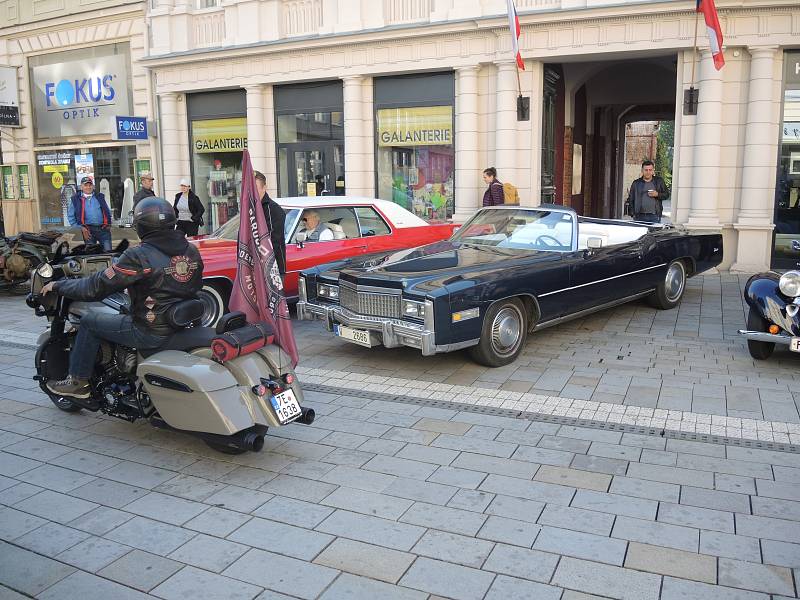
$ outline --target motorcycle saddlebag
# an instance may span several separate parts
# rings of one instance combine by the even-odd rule
[[[252,352],[272,343],[274,339],[274,330],[267,322],[260,321],[221,334],[212,339],[211,348],[214,360],[221,363]]]

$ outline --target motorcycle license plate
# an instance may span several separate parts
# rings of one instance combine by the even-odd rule
[[[292,390],[287,390],[271,397],[271,404],[276,413],[279,423],[283,425],[293,421],[301,415],[301,408]]]
[[[800,352],[800,337],[793,337],[790,342],[789,349],[794,352]]]
[[[354,329],[340,325],[335,325],[335,333],[337,336],[360,345],[367,347],[372,347],[372,344],[369,331]]]

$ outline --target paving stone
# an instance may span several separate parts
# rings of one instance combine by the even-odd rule
[[[355,600],[371,600],[375,599],[386,600],[424,600],[429,596],[425,593],[365,578],[343,573],[334,582],[319,599],[322,600],[339,600],[345,598]],[[255,600],[270,600],[271,597],[260,597]],[[288,600],[292,600],[287,597],[282,597]]]
[[[796,521],[800,521],[800,502],[757,496],[752,497],[752,512],[758,515],[770,517],[790,519]]]
[[[92,475],[97,475],[123,462],[111,456],[78,449],[70,452],[59,457],[57,464],[62,467]],[[130,446],[126,443],[123,448],[126,449]],[[132,481],[128,483],[135,485]]]
[[[567,437],[584,440],[603,442],[613,444],[620,444],[622,433],[619,432],[564,425],[559,430],[557,434],[559,436]]]
[[[453,497],[450,501],[445,504],[449,507],[478,512],[484,512],[492,500],[494,499],[495,495],[490,493],[473,490],[468,490],[460,489]]]
[[[697,552],[698,548],[699,531],[695,529],[651,521],[622,516],[617,516],[612,532],[612,537],[645,543],[656,543],[660,546],[693,552]]]
[[[312,600],[318,597],[338,575],[338,571],[329,568],[257,549],[251,549],[224,571],[223,575],[297,597]],[[176,586],[177,591],[183,586]],[[220,589],[225,590],[224,583]],[[221,600],[228,597],[224,595]]]
[[[443,595],[458,600],[481,600],[488,590],[494,578],[493,574],[463,566],[421,557],[419,557],[400,581],[401,585],[431,593]]]
[[[137,516],[104,535],[108,539],[152,553],[165,556],[172,552],[193,537],[195,533],[178,527]]]
[[[324,505],[370,515],[396,520],[412,506],[413,502],[408,500],[389,495],[342,487],[333,492],[322,501]]]
[[[561,597],[562,589],[555,587],[500,575],[495,580],[485,598],[485,600],[526,600],[530,599],[543,600],[559,600]]]
[[[796,500],[800,498],[800,483],[789,483],[774,481],[770,481],[760,479],[756,480],[758,495],[773,498],[789,500]],[[29,472],[25,475],[28,475],[33,472]]]
[[[261,489],[272,494],[289,497],[310,502],[318,502],[335,490],[337,486],[329,483],[315,481],[287,475],[279,475],[264,485]]]
[[[610,534],[614,521],[614,516],[610,514],[577,508],[572,508],[549,504],[545,508],[538,520],[538,524],[569,529],[606,536]]]
[[[174,575],[155,589],[152,593],[166,600],[184,600],[188,598],[201,598],[209,600],[250,600],[254,598],[261,592],[261,588],[226,577],[191,567],[186,567]]]
[[[770,600],[768,595],[726,587],[668,577],[664,577],[662,591],[661,600]]]
[[[406,442],[386,439],[380,439],[374,438],[369,440],[359,447],[359,450],[376,454],[394,455],[406,445]]]
[[[50,464],[46,464],[16,476],[19,480],[55,491],[65,493],[69,492],[93,480],[94,477]]]
[[[761,550],[757,539],[738,535],[734,535],[712,531],[702,531],[700,538],[700,551],[701,553],[753,562],[761,562]]]
[[[564,557],[560,562],[551,583],[555,585],[580,591],[592,592],[622,600],[657,600],[659,596],[661,577],[656,575],[569,557]]]
[[[794,585],[791,571],[785,568],[771,565],[763,565],[726,558],[719,558],[719,584],[723,585],[768,593],[794,595]]]
[[[436,432],[424,431],[400,427],[393,427],[382,435],[383,439],[391,440],[397,442],[403,442],[424,445],[428,445],[440,435]]]
[[[640,460],[641,463],[653,464],[673,467],[677,465],[677,453],[651,449],[643,449]]]
[[[431,482],[425,482],[413,479],[398,478],[388,487],[384,490],[384,494],[412,500],[444,505],[452,498],[457,491],[464,491],[454,487]]]
[[[277,496],[272,498],[252,513],[253,515],[311,529],[315,527],[332,513],[333,509],[294,499]]]
[[[50,462],[71,451],[70,447],[59,444],[55,444],[44,440],[30,437],[11,445],[3,447],[4,452],[10,453],[27,458],[46,462]]]
[[[92,536],[54,557],[60,561],[90,572],[96,572],[131,551],[130,547],[100,537]]]
[[[169,558],[206,570],[219,573],[244,554],[250,548],[240,544],[210,536],[201,534],[195,537],[169,555]]]
[[[675,484],[656,482],[627,477],[614,476],[609,491],[615,494],[668,502],[678,503],[680,495],[680,486]]]
[[[200,503],[155,492],[151,492],[124,507],[126,511],[146,517],[176,525],[180,525],[195,517],[207,509],[206,505]]]
[[[154,491],[182,498],[187,500],[200,501],[204,500],[215,492],[226,487],[226,485],[222,483],[210,481],[206,479],[189,475],[180,475],[156,487]]]
[[[539,533],[541,526],[532,524],[527,522],[493,515],[489,517],[477,535],[481,538],[494,541],[530,548]]]
[[[724,459],[718,458],[685,454],[679,454],[678,459],[678,467],[688,469],[693,469],[703,471],[709,471],[743,476],[747,477],[766,478],[772,478],[772,471],[770,465],[737,460]]]
[[[538,447],[520,446],[512,456],[513,459],[539,464],[557,466],[568,466],[572,461],[575,455],[571,452]]]
[[[736,514],[736,530],[739,535],[777,540],[779,541],[796,542],[800,537],[800,524],[795,521],[760,516],[740,515]]]
[[[542,434],[540,433],[529,431],[523,431],[503,429],[495,439],[496,441],[505,442],[529,446],[536,446],[542,438]]]
[[[116,600],[145,600],[148,596],[140,592],[89,573],[78,571],[60,581],[37,597],[43,600],[62,600],[68,598],[79,598],[83,600],[104,600],[112,598]]]
[[[627,461],[638,461],[641,455],[641,449],[633,447],[614,444],[610,444],[602,442],[592,442],[588,451],[588,455],[596,456]]]
[[[466,423],[428,418],[421,418],[414,426],[415,429],[455,435],[463,435],[472,427]]]
[[[586,594],[581,592],[577,592],[572,590],[565,590],[560,600],[605,600],[602,597],[590,594]]]
[[[3,558],[0,562],[0,582],[14,589],[29,595],[37,595],[57,582],[73,573],[75,569],[67,565],[0,541],[0,554]],[[61,596],[61,598],[71,598],[77,596]]]
[[[460,422],[469,423],[475,425],[483,425],[515,430],[524,430],[529,429],[530,423],[523,419],[467,412],[460,412],[450,420]]]
[[[487,473],[491,473],[526,479],[532,479],[539,468],[538,464],[528,462],[482,455],[465,452],[463,452],[452,462],[452,466]]]
[[[657,521],[717,531],[725,533],[734,533],[734,518],[732,513],[710,509],[671,504],[672,503],[660,503]]]
[[[343,465],[358,468],[362,466],[376,455],[370,452],[364,452],[359,450],[344,448],[338,448],[324,457],[325,462],[339,465]]]
[[[677,452],[689,454],[695,454],[721,458],[725,458],[726,454],[726,449],[725,445],[676,439],[667,439],[666,448],[667,451]]]
[[[787,567],[792,568],[800,568],[800,543],[790,543],[771,540],[761,540],[761,548],[763,555],[763,562],[767,564]],[[749,559],[753,562],[758,562],[758,560]],[[741,557],[731,557],[735,559]]]
[[[251,519],[251,517],[240,513],[217,507],[211,507],[203,513],[194,518],[183,525],[184,528],[193,530],[220,537],[225,537]]]
[[[70,495],[110,507],[115,508],[121,508],[129,504],[135,500],[147,494],[148,490],[109,480],[100,478],[95,478],[90,482],[71,491]]]
[[[372,578],[391,583],[396,583],[415,559],[414,555],[352,540],[338,539],[331,543],[313,562],[347,572]]]
[[[603,492],[607,491],[611,481],[611,476],[604,473],[597,473],[547,465],[543,465],[538,470],[534,479],[538,481]]]
[[[429,481],[442,484],[461,488],[474,489],[481,485],[486,477],[486,473],[455,467],[445,466],[441,466],[429,477]]]
[[[311,560],[334,539],[326,534],[260,518],[253,518],[233,533],[226,539],[254,547],[276,552],[286,555],[307,560]]]
[[[538,550],[621,566],[625,557],[627,542],[623,540],[566,529],[544,526],[536,539],[533,548]]]
[[[575,493],[575,489],[568,487],[536,481],[526,481],[516,478],[490,474],[480,486],[480,490],[544,502],[550,502],[566,506],[570,503]]]
[[[432,446],[454,450],[504,458],[509,458],[517,448],[516,444],[505,443],[475,438],[456,436],[445,434],[440,434],[431,444]]]
[[[651,465],[639,463],[631,463],[628,470],[628,476],[630,477],[667,483],[671,483],[713,489],[714,485],[714,477],[713,473],[695,470],[658,465]]]
[[[663,547],[630,542],[625,560],[625,567],[644,571],[715,584],[717,575],[717,565],[715,557]]]
[[[546,504],[541,502],[501,495],[496,495],[484,512],[517,520],[521,520],[533,523],[537,522]]]
[[[497,544],[483,566],[484,570],[491,571],[525,579],[546,583],[550,582],[556,566],[560,558],[554,554],[502,544]]]
[[[655,519],[657,506],[655,501],[633,497],[587,490],[578,490],[571,504],[574,507],[644,519]]]
[[[97,535],[103,535],[133,518],[132,514],[114,509],[101,506],[68,523],[69,526]]]
[[[751,495],[756,495],[755,478],[727,474],[715,473],[715,488],[718,490]]]
[[[800,468],[796,468],[773,465],[773,472],[776,482],[800,483]]]
[[[258,489],[267,484],[276,478],[277,474],[271,471],[243,466],[241,466],[220,477],[218,482],[254,489]]]
[[[149,591],[181,569],[184,565],[176,561],[137,550],[132,550],[131,552],[120,558],[101,570],[98,574],[122,584],[145,592]]]
[[[624,433],[620,442],[621,445],[658,450],[665,450],[666,444],[666,439],[661,437],[628,433]]]
[[[56,523],[49,522],[16,539],[14,543],[42,555],[53,557],[88,538],[90,535],[79,530],[64,526]]]
[[[75,519],[84,514],[97,507],[97,504],[48,490],[45,490],[17,504],[17,508],[23,508],[25,512],[45,518],[49,518],[54,515],[58,515],[59,520],[66,522]]]
[[[407,510],[399,520],[404,523],[409,523],[456,533],[474,536],[480,530],[487,516],[478,513],[417,502]]]
[[[400,477],[422,480],[426,479],[436,470],[436,466],[427,463],[401,458],[382,455],[377,455],[362,467],[363,469]]]
[[[681,492],[680,503],[687,505],[742,513],[747,514],[750,512],[750,499],[747,495],[721,491],[717,491],[683,486]]]
[[[324,481],[332,484],[345,486],[366,491],[381,492],[387,488],[395,480],[395,476],[344,466],[337,466],[332,470],[321,478]]]
[[[443,465],[448,465],[459,455],[458,451],[434,447],[415,444],[406,444],[396,455],[397,457],[434,464]]]
[[[173,471],[160,468],[127,461],[123,461],[102,472],[101,476],[105,478],[143,488],[152,489],[162,484],[171,479],[177,474]]]
[[[7,540],[13,540],[48,523],[48,521],[39,517],[8,507],[0,506],[0,539]]]
[[[337,510],[315,529],[319,531],[364,542],[405,551],[409,550],[425,532],[424,527],[391,521],[375,517]]]
[[[591,445],[591,441],[566,437],[552,436],[544,435],[536,446],[540,448],[544,448],[574,453],[585,454],[589,449]]]
[[[570,466],[573,469],[577,469],[590,472],[624,476],[627,472],[628,462],[624,460],[594,456],[576,454]]]

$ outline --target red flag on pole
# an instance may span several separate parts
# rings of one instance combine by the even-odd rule
[[[724,66],[725,62],[722,50],[723,40],[722,32],[714,0],[697,0],[697,12],[702,13],[704,17],[715,67],[718,71]]]
[[[519,21],[513,0],[507,0],[508,17],[509,21],[509,26],[512,37],[512,47],[515,54],[515,58],[519,69],[525,70],[524,62],[521,56],[519,49],[520,25]]]
[[[244,312],[249,322],[265,321],[272,325],[275,331],[275,341],[291,358],[293,366],[297,365],[299,358],[286,300],[283,291],[283,284],[277,264],[260,198],[256,192],[254,175],[248,150],[244,150],[242,164],[242,180],[237,255],[237,272],[229,305],[231,310]]]

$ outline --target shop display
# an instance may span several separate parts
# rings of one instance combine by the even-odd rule
[[[12,200],[16,199],[16,193],[14,184],[13,167],[12,165],[2,165],[0,168],[0,185],[2,188],[2,200]]]
[[[29,165],[25,164],[23,165],[18,165],[17,167],[19,186],[19,198],[23,200],[27,199],[31,199],[32,195],[29,169]]]

